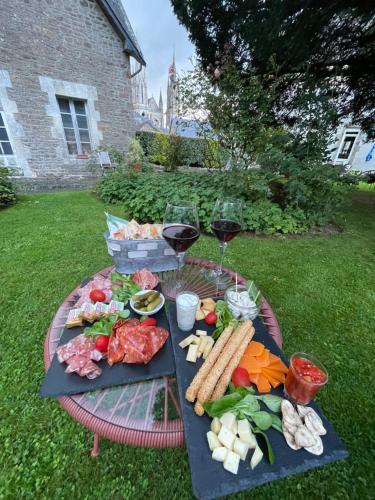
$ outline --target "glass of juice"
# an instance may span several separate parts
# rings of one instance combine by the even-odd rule
[[[308,405],[315,397],[317,393],[328,381],[328,372],[320,362],[312,356],[308,354],[299,352],[293,354],[290,359],[289,371],[284,385],[284,389],[289,399],[295,403],[302,405]]]

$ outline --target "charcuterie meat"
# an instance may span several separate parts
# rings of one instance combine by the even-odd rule
[[[111,290],[112,284],[111,280],[100,276],[95,276],[93,280],[92,280],[84,286],[78,289],[79,298],[75,306],[76,307],[80,307],[84,302],[90,303],[94,303],[90,298],[91,291],[96,290],[102,290],[106,297],[105,302],[109,302],[112,296],[112,292]]]
[[[76,373],[82,377],[86,376],[88,378],[92,379],[98,377],[102,371],[93,361],[100,361],[103,357],[102,353],[95,348],[94,340],[81,334],[74,338],[68,343],[58,347],[56,351],[59,362],[61,363],[65,362],[67,364],[66,373]]]
[[[108,349],[108,362],[111,366],[115,363],[120,361],[131,364],[138,364],[142,363],[147,364],[163,346],[168,338],[169,333],[166,329],[149,326],[143,326],[138,320],[130,319],[129,320],[118,322],[113,327]]]
[[[134,282],[140,286],[142,290],[150,289],[154,289],[158,284],[159,282],[159,278],[146,268],[144,268],[134,273],[132,278]]]

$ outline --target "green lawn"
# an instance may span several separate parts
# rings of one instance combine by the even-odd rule
[[[137,449],[102,440],[100,459],[92,460],[89,453],[92,442],[90,433],[71,419],[54,400],[39,400],[38,390],[43,377],[43,343],[48,326],[58,306],[70,291],[86,276],[110,263],[102,236],[105,225],[103,214],[105,206],[87,192],[46,194],[23,197],[18,205],[0,212],[0,272],[1,296],[0,319],[1,344],[0,357],[0,498],[61,498],[72,499],[95,498],[132,498],[183,499],[192,497],[187,454],[184,448],[163,450]],[[347,460],[320,469],[252,489],[251,498],[374,498],[375,484],[374,474],[375,416],[373,368],[375,355],[374,348],[375,273],[374,259],[375,237],[374,209],[375,193],[356,192],[339,218],[343,232],[333,236],[314,236],[291,238],[260,238],[238,237],[229,247],[226,265],[255,280],[272,304],[282,327],[286,355],[298,350],[315,353],[330,370],[329,384],[318,399],[351,454]],[[217,243],[210,237],[202,237],[192,250],[195,255],[214,259],[218,257]],[[121,215],[121,207],[111,208],[113,213]],[[234,497],[250,498],[249,492]]]

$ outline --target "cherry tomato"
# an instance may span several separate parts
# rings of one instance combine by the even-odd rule
[[[96,290],[92,290],[89,295],[90,299],[94,302],[104,302],[106,298],[106,297],[105,293],[101,290],[94,289]]]
[[[100,335],[96,338],[95,343],[95,348],[101,352],[103,353],[107,352],[108,348],[109,340],[109,336],[104,335]]]
[[[142,326],[157,326],[157,320],[154,318],[145,318],[141,323]]]
[[[249,386],[250,384],[249,374],[248,374],[247,370],[241,367],[238,367],[233,371],[231,380],[236,387],[240,387]]]
[[[209,312],[205,318],[205,322],[209,325],[213,325],[215,324],[217,320],[217,316],[215,312]]]

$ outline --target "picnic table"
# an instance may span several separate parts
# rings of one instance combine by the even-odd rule
[[[169,377],[165,376],[148,381],[113,387],[71,396],[65,396],[58,399],[61,406],[78,422],[94,433],[94,439],[91,455],[96,458],[99,453],[99,441],[102,437],[125,444],[144,447],[173,447],[182,446],[184,442],[184,433],[175,376]],[[77,300],[77,287],[67,297],[58,310],[50,326],[45,340],[44,351],[44,365],[47,372],[54,355],[69,311]],[[260,315],[269,333],[281,349],[282,345],[281,332],[275,315],[267,300],[262,298]],[[210,261],[189,257],[186,261],[186,266],[197,266],[201,268],[215,268],[216,264]],[[228,282],[235,282],[236,273],[230,269],[222,268],[228,278]],[[112,266],[99,271],[96,276],[108,277],[113,270]],[[244,282],[245,278],[237,275],[238,284]]]

